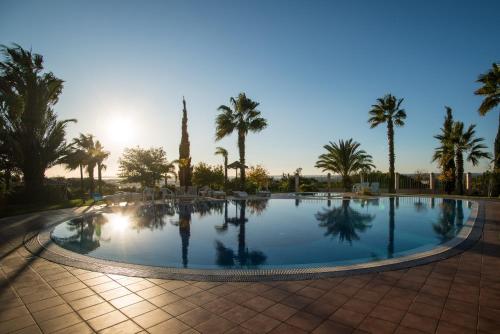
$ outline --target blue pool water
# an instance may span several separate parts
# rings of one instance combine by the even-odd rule
[[[344,265],[386,259],[428,250],[455,237],[470,215],[471,202],[459,200],[409,197],[365,200],[321,199],[279,199],[182,203],[170,202],[164,204],[106,208],[101,213],[68,221],[56,226],[52,233],[52,239],[61,246],[70,250],[97,258],[145,265],[194,268],[270,268],[313,267],[321,265]]]

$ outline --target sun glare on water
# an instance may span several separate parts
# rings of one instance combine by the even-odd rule
[[[115,231],[122,231],[126,229],[130,222],[128,216],[126,216],[119,214],[114,214],[116,215],[111,215],[108,217],[111,228]]]

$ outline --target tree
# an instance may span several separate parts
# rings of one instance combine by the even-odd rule
[[[80,187],[82,194],[84,191],[83,168],[84,165],[87,157],[85,153],[82,149],[76,148],[72,148],[70,152],[62,161],[62,163],[67,166],[65,167],[69,170],[74,170],[78,168],[79,168],[80,174]]]
[[[218,188],[222,187],[224,183],[224,174],[222,166],[215,166],[213,167],[204,163],[200,162],[195,167],[193,171],[193,177],[192,181],[195,185],[200,186],[206,186]]]
[[[475,91],[476,95],[484,96],[484,98],[478,110],[481,116],[483,116],[497,108],[500,102],[500,65],[494,63],[489,71],[480,75],[477,82],[483,85]],[[496,178],[494,190],[493,191],[495,197],[500,193],[500,170],[500,112],[499,114],[499,123],[496,138],[494,144],[494,169]]]
[[[269,183],[270,177],[269,173],[265,168],[260,165],[256,165],[258,166],[254,166],[250,167],[250,169],[248,173],[248,181],[254,183],[257,187],[262,188],[267,188]]]
[[[440,141],[440,146],[435,149],[432,161],[435,162],[437,161],[441,170],[440,180],[444,183],[444,188],[447,194],[450,194],[454,191],[456,179],[455,154],[454,147],[452,143],[453,117],[451,107],[445,106],[446,114],[443,126],[441,129],[441,133],[433,137]]]
[[[110,153],[110,152],[104,150],[103,146],[102,145],[98,140],[95,144],[94,150],[93,154],[96,161],[98,174],[98,190],[102,195],[102,170],[107,168],[107,167],[103,162],[109,157]]]
[[[179,146],[179,171],[180,187],[187,187],[191,185],[191,176],[192,172],[190,152],[190,146],[189,137],[187,129],[187,114],[186,103],[183,97],[183,108],[182,127],[181,142]]]
[[[224,182],[225,186],[227,186],[228,180],[228,152],[225,148],[221,147],[217,147],[215,153],[216,155],[220,155],[223,157],[224,171]]]
[[[73,139],[73,145],[83,152],[84,156],[83,162],[86,167],[87,172],[89,177],[89,192],[93,195],[95,188],[94,175],[94,171],[97,164],[96,154],[96,143],[92,134],[84,134],[80,133],[79,137]]]
[[[375,167],[372,161],[372,157],[363,150],[360,149],[360,143],[356,142],[351,138],[345,141],[340,139],[338,143],[330,143],[324,146],[324,148],[328,153],[321,154],[318,159],[315,166],[316,168],[320,168],[324,171],[328,171],[339,174],[341,175],[344,188],[347,192],[351,186],[351,175],[362,170],[367,171]]]
[[[472,163],[474,166],[478,164],[480,158],[487,158],[491,159],[491,154],[482,150],[488,148],[481,143],[485,140],[484,139],[475,137],[475,125],[471,125],[464,131],[464,122],[454,122],[452,132],[451,140],[455,153],[455,162],[457,174],[456,185],[456,189],[461,196],[464,193],[463,188],[464,160],[464,154],[467,154],[466,160]]]
[[[132,183],[139,183],[143,186],[154,187],[159,180],[171,169],[171,165],[167,160],[165,151],[161,148],[155,148],[143,149],[139,147],[134,148],[126,148],[119,161],[119,176],[124,179],[123,182]]]
[[[26,194],[32,198],[40,195],[43,184],[46,169],[58,164],[69,152],[69,146],[65,140],[67,123],[77,121],[73,119],[59,120],[53,109],[58,100],[63,88],[63,80],[59,79],[51,72],[43,73],[43,56],[25,50],[20,46],[15,44],[12,48],[1,46],[0,51],[6,59],[0,63],[0,134],[1,140],[8,148],[8,155],[13,164],[20,169],[24,177]]]
[[[217,109],[222,112],[216,117],[216,141],[220,140],[225,137],[230,135],[235,131],[237,131],[238,137],[238,146],[241,166],[240,175],[241,187],[244,188],[246,177],[244,165],[245,165],[245,141],[249,131],[256,133],[261,131],[267,127],[267,120],[261,117],[261,112],[256,109],[260,104],[246,97],[245,93],[240,93],[237,98],[231,97],[230,100],[231,107],[224,105],[222,105]]]
[[[405,110],[400,107],[404,99],[398,99],[389,93],[382,98],[378,98],[376,104],[372,105],[372,108],[369,112],[370,117],[368,121],[371,128],[377,127],[379,124],[387,123],[387,131],[389,150],[389,172],[390,176],[389,193],[395,193],[395,163],[394,140],[394,125],[399,126],[404,126],[404,121],[407,117]]]

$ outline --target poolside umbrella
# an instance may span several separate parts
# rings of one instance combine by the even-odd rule
[[[242,168],[248,169],[247,168],[249,167],[243,164],[238,161],[234,161],[234,162],[228,165],[227,168],[230,169],[235,169],[236,171],[236,180],[238,176],[238,170]]]

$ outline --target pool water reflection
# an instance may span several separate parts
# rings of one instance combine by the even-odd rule
[[[470,213],[471,202],[461,200],[414,197],[384,198],[370,200],[274,199],[183,203],[179,202],[128,207],[106,208],[103,212],[67,221],[55,227],[51,236],[57,244],[72,251],[103,259],[145,265],[192,268],[273,268],[314,267],[322,265],[344,265],[386,259],[428,250],[455,237],[459,232]]]

